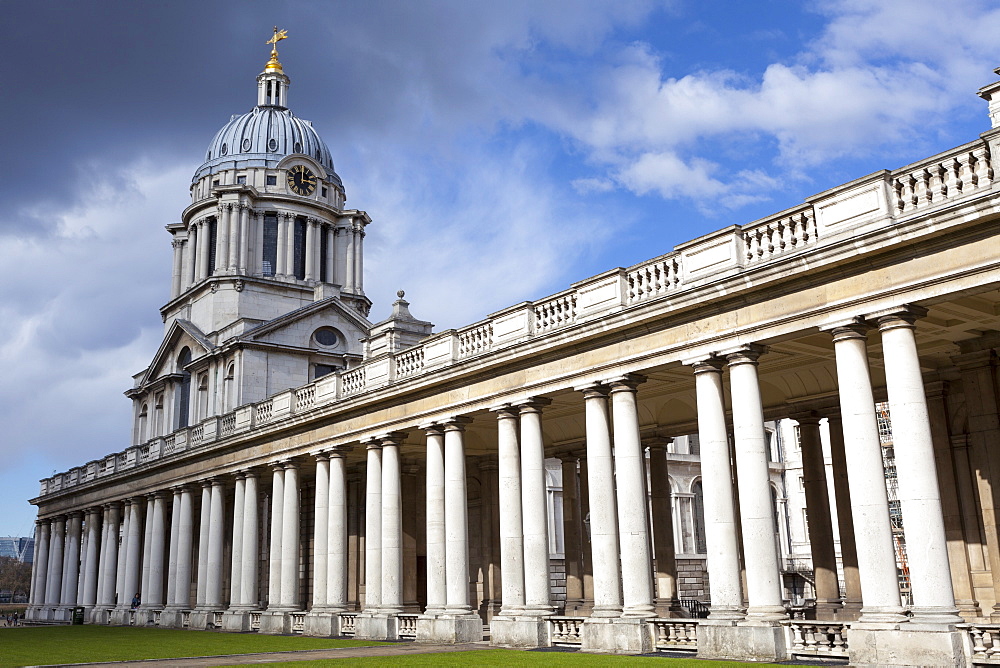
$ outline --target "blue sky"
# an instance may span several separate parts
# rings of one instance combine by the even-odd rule
[[[467,324],[507,305],[555,292],[589,275],[656,256],[693,237],[788,208],[817,192],[883,168],[895,168],[968,141],[989,128],[985,103],[974,95],[1000,63],[1000,11],[990,2],[879,1],[751,2],[622,1],[286,2],[141,3],[108,1],[5,4],[5,104],[1,105],[6,159],[0,168],[0,487],[7,500],[0,535],[30,531],[38,479],[128,446],[130,403],[121,394],[153,355],[162,332],[158,309],[168,298],[171,251],[164,225],[179,220],[192,176],[217,128],[255,103],[255,77],[268,57],[265,42],[274,23],[289,31],[280,56],[291,79],[290,108],[315,126],[330,146],[351,207],[366,209],[374,220],[366,240],[366,286],[376,320],[386,316],[396,289],[405,288],[412,312],[443,329]]]

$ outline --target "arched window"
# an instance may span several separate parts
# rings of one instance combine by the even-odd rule
[[[136,443],[139,444],[145,443],[149,437],[147,432],[148,414],[148,404],[144,402],[141,405],[137,421],[136,434]]]
[[[208,417],[209,411],[209,390],[208,373],[200,374],[198,381],[198,419],[202,420]]]
[[[192,356],[189,348],[185,347],[179,354],[177,363],[178,371],[181,375],[181,380],[177,390],[177,428],[187,427],[190,422],[190,407],[191,377],[189,372],[185,368],[191,361]]]
[[[164,394],[161,392],[155,395],[154,404],[154,410],[151,436],[162,436],[163,434]]]
[[[235,386],[235,363],[228,363],[226,374],[224,380],[224,411],[228,413],[236,407]]]
[[[693,499],[693,514],[694,532],[695,552],[699,554],[703,554],[707,552],[706,532],[704,510],[704,496],[702,483],[700,480],[695,482],[692,487]]]

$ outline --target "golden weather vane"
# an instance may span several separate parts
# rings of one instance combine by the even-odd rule
[[[278,42],[288,38],[287,30],[280,30],[275,26],[274,26],[272,39],[267,40],[266,44],[271,44],[272,48],[270,60],[267,64],[266,69],[272,71],[282,71],[282,67],[279,61],[276,46]]]

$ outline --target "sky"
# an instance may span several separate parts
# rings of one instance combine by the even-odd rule
[[[217,129],[255,104],[255,78],[267,60],[273,24],[289,31],[279,53],[291,83],[289,107],[311,122],[330,147],[351,207],[366,210],[373,219],[365,244],[366,287],[375,321],[387,318],[396,289],[405,289],[411,312],[443,329],[470,324],[505,306],[555,293],[588,276],[667,253],[677,244],[729,225],[747,223],[798,204],[811,195],[881,169],[893,169],[975,139],[990,127],[984,102],[975,95],[1000,63],[1000,9],[993,2],[904,0],[725,1],[701,0],[309,1],[3,1],[5,65],[0,110],[5,156],[0,165],[0,484],[5,503],[0,535],[28,535],[40,479],[129,446],[131,405],[122,394],[153,356],[163,332],[158,309],[169,299],[172,251],[166,225],[180,220],[191,179]]]

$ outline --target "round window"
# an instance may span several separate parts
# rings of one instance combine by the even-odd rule
[[[221,150],[221,155],[223,155],[223,156],[228,154],[228,147],[227,143],[223,143]]]
[[[320,346],[331,347],[338,345],[340,337],[336,329],[325,327],[317,330],[314,334],[314,339]]]
[[[249,151],[251,147],[251,142],[249,138],[243,140],[242,145],[242,149],[245,153]]]
[[[276,139],[273,138],[268,141],[268,149],[271,151],[276,151],[278,146]]]
[[[294,145],[294,152],[296,153],[300,153],[302,152],[302,148],[301,143],[297,142]]]

